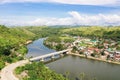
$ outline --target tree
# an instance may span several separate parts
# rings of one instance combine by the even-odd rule
[[[78,50],[76,46],[73,46],[72,51],[72,52],[76,52]]]
[[[81,50],[79,53],[80,54],[84,54]]]
[[[46,67],[43,63],[39,62],[34,62],[31,64],[27,64],[24,66],[16,68],[15,72],[16,70],[16,73],[20,73],[20,75],[23,71],[27,71],[28,76],[27,76],[22,79],[19,80],[67,80],[69,79],[64,77],[60,74],[58,74]]]
[[[91,56],[94,57],[95,57],[95,53],[92,53]]]
[[[64,45],[60,44],[59,43],[56,47],[56,50],[59,51],[64,49]]]
[[[101,53],[101,55],[103,55],[104,57],[105,54],[103,50]]]
[[[0,63],[0,71],[5,65],[5,64],[2,60]]]

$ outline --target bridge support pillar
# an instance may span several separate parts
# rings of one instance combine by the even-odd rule
[[[71,50],[70,50],[66,52],[66,54],[70,54],[71,52]]]
[[[60,57],[63,57],[65,55],[61,54],[60,53]]]
[[[53,60],[55,58],[53,54],[51,57]]]
[[[51,60],[54,60],[55,58],[53,54],[51,57]]]
[[[43,62],[44,62],[44,58],[41,58],[40,61]]]
[[[66,54],[69,54],[69,52],[66,52]]]

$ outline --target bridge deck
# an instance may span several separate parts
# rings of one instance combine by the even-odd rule
[[[30,59],[30,61],[38,60],[44,58],[56,55],[61,54],[70,50],[71,49],[66,49],[68,50],[64,50],[60,51],[47,54],[35,57]]]

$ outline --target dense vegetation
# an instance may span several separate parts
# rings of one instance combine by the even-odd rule
[[[68,79],[64,77],[60,74],[57,74],[53,71],[52,71],[46,67],[43,63],[39,62],[33,62],[32,64],[28,64],[24,66],[16,68],[15,72],[17,73],[15,74],[19,74],[19,77],[23,79],[21,80],[68,80]],[[23,76],[22,77],[22,73],[27,73],[26,77],[25,75]]]
[[[97,37],[98,38],[107,38],[111,39],[118,40],[120,39],[120,35],[119,37],[120,33],[120,28],[119,26],[115,27],[100,27],[96,26],[90,27],[91,26],[87,27],[72,27],[68,28],[70,27],[63,28],[65,27],[60,28],[60,27],[57,28],[53,27],[49,27],[43,26],[45,27],[24,27],[24,29],[26,29],[31,32],[35,34],[36,34],[37,37],[41,37],[56,36],[60,36],[64,34],[66,34],[74,36],[80,36],[93,38]]]
[[[66,28],[59,28],[49,27],[43,26],[41,27],[24,27],[24,29],[26,29],[35,34],[36,34],[37,39],[38,38],[43,37],[53,36],[56,35],[54,36],[61,35],[61,31]]]
[[[45,45],[50,48],[54,49],[58,51],[63,50],[67,48],[68,48],[68,47],[75,39],[73,37],[64,35],[60,35],[58,36],[51,36],[47,38],[44,42]]]
[[[2,25],[0,25],[0,71],[5,65],[5,63],[11,63],[15,61],[23,59],[23,56],[26,52],[27,54],[27,49],[25,45],[26,41],[29,40],[34,39],[34,37],[35,35],[29,31],[26,30],[21,28],[22,29],[16,28],[8,28]]]
[[[58,74],[51,70],[47,67],[41,62],[34,62],[31,64],[27,64],[24,66],[18,67],[15,69],[15,73],[16,73],[20,80],[71,80],[69,79],[69,75],[70,73],[68,71],[63,74],[65,75]],[[95,77],[91,77],[87,75],[83,72],[81,72],[79,76],[74,79],[75,80],[97,80],[97,78]]]
[[[64,29],[62,32],[62,33],[71,35],[76,36],[83,36],[85,37],[96,38],[94,37],[99,38],[111,39],[116,40],[120,40],[120,27],[79,27],[77,28]]]

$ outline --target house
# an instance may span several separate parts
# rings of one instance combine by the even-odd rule
[[[117,61],[120,61],[120,51],[115,51],[114,55],[114,59]]]
[[[108,56],[100,56],[101,59],[106,60],[106,57]]]
[[[92,53],[94,53],[96,51],[98,53],[102,52],[101,51],[100,49],[96,48],[88,48],[88,51]]]
[[[94,49],[92,48],[88,48],[88,52],[90,53],[94,53]]]
[[[84,54],[88,56],[92,55],[87,51],[85,51]]]
[[[78,50],[82,50],[86,48],[83,46],[82,46],[78,48]]]
[[[114,54],[109,54],[110,56],[110,58],[114,58]]]
[[[120,61],[120,55],[115,55],[115,57],[114,57],[116,61]]]
[[[108,51],[104,51],[105,55],[109,55],[111,53]]]
[[[104,42],[104,46],[108,46],[109,44],[106,42]]]
[[[106,42],[103,44],[106,49],[110,47],[107,47],[110,45]]]
[[[120,51],[116,50],[118,51],[114,51],[119,54],[120,54]]]

